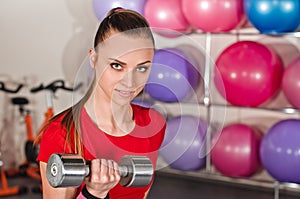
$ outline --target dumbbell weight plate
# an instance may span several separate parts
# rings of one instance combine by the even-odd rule
[[[77,187],[81,185],[85,177],[89,172],[89,168],[86,164],[84,160],[85,159],[78,158],[78,155],[68,154],[55,154],[51,155],[48,161],[46,172],[47,177],[49,184],[53,187]]]
[[[120,161],[119,163],[120,167],[120,173],[122,172],[122,168],[126,167],[127,173],[128,171],[127,175],[122,175],[120,182],[121,185],[127,187],[139,187],[146,186],[151,182],[154,171],[153,172],[153,167],[152,163],[149,159],[144,156],[124,156]]]

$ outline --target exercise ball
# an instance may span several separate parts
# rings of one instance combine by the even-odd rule
[[[285,70],[283,75],[282,84],[282,90],[289,103],[296,108],[300,109],[300,56],[297,58],[289,64],[288,65]]]
[[[205,153],[206,149],[205,140],[205,136],[207,128],[207,123],[198,117],[189,115],[180,115],[182,116],[177,116],[168,120],[166,128],[165,136],[159,153],[163,159],[171,167],[175,169],[188,171],[194,170],[198,170],[204,167],[206,154]]]
[[[299,25],[300,21],[300,0],[244,0],[244,7],[246,15],[251,24],[262,33],[277,33],[292,32],[296,30]]]
[[[162,36],[171,37],[174,35],[176,36],[176,32],[184,32],[188,31],[190,26],[183,14],[181,7],[181,0],[163,0],[165,1],[157,0],[148,0],[145,5],[145,17],[155,32],[162,35]]]
[[[266,133],[262,140],[261,144],[260,153],[262,164],[268,173],[272,176],[278,181],[283,182],[300,183],[300,141],[300,135],[299,131],[300,127],[300,120],[296,119],[287,119],[278,122],[271,127]]]
[[[196,61],[189,61],[190,57],[186,56],[184,52],[175,48],[163,48],[155,51],[153,61],[149,78],[145,86],[145,92],[149,94],[152,98],[160,101],[169,102],[176,102],[181,101],[189,96],[194,93],[198,86],[200,78],[200,74],[196,66],[192,65]]]
[[[239,41],[229,46],[224,50],[221,53],[217,58],[216,62],[216,66],[214,70],[214,81],[217,89],[222,96],[232,105],[256,107],[267,101],[276,94],[280,87],[284,68],[280,57],[270,48],[265,45],[252,41]]]
[[[93,0],[93,7],[94,13],[99,21],[101,22],[105,17],[110,10],[117,7],[121,7],[125,9],[128,9],[133,10],[143,15],[144,15],[144,7],[147,0],[104,0]]]
[[[182,6],[183,12],[188,21],[194,28],[199,29],[205,32],[225,32],[239,27],[245,23],[246,19],[243,7],[243,0],[182,0]]]
[[[256,131],[251,127],[245,124],[235,123],[237,124],[232,124],[225,127],[218,133],[213,136],[212,144],[211,159],[213,164],[219,172],[226,176],[235,177],[249,177],[257,172],[261,165],[260,163],[259,152],[261,138],[261,134]]]

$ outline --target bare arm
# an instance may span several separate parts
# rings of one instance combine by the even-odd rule
[[[118,170],[118,166],[116,162],[109,160],[101,159],[95,159],[91,161],[91,172],[89,176],[85,178],[85,182],[88,192],[96,197],[105,198],[110,189],[111,189],[118,183],[120,179],[120,175]],[[50,199],[54,198],[65,199],[76,199],[76,188],[53,188],[48,182],[46,175],[46,169],[47,163],[43,162],[40,162],[40,170],[42,179],[43,193],[43,199]]]
[[[42,181],[43,195],[43,199],[53,199],[55,196],[55,198],[64,199],[74,199],[76,196],[76,188],[54,188],[49,184],[47,179],[46,176],[46,167],[47,163],[43,162],[40,162],[40,170]]]
[[[147,199],[150,189],[150,187],[145,194],[144,199]]]
[[[153,184],[153,179],[147,191],[145,192],[144,199],[147,199],[148,196],[150,191]]]

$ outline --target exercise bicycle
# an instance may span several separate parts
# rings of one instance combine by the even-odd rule
[[[31,89],[30,90],[31,93],[37,93],[42,91],[46,91],[46,98],[47,110],[44,114],[44,120],[40,128],[42,128],[46,125],[49,120],[53,117],[54,113],[54,111],[53,106],[54,108],[53,102],[53,98],[57,97],[55,96],[56,92],[60,89],[66,91],[71,91],[69,92],[77,91],[82,85],[82,83],[79,83],[77,86],[73,87],[66,87],[65,85],[65,81],[60,79],[53,81],[47,85],[45,87],[43,83],[42,83],[38,86]],[[39,129],[39,130],[40,131],[42,129]]]
[[[3,143],[2,137],[0,137],[0,167],[1,183],[2,185],[0,189],[0,197],[6,196],[17,195],[27,193],[28,190],[27,187],[21,186],[9,186],[8,183],[7,176],[4,167],[4,162],[1,158],[1,155]],[[19,84],[16,89],[9,89],[6,87],[4,82],[0,82],[0,90],[6,93],[14,94],[19,92],[23,86],[23,84]],[[5,128],[5,124],[4,124],[3,128]],[[5,121],[3,122],[6,123]]]
[[[24,120],[24,121],[26,128],[26,135],[25,152],[25,157],[24,163],[20,165],[18,170],[15,171],[15,173],[11,172],[10,171],[10,175],[15,175],[16,173],[23,176],[28,176],[35,179],[40,180],[41,180],[41,178],[39,174],[39,170],[38,165],[35,160],[37,156],[39,151],[38,146],[33,145],[34,141],[34,133],[32,125],[32,120],[31,111],[25,106],[29,104],[29,100],[25,97],[15,97],[11,99],[11,103],[16,106],[18,106],[19,113],[20,115]]]
[[[17,175],[26,176],[40,181],[41,179],[39,167],[36,159],[38,155],[39,151],[39,145],[34,144],[35,139],[33,126],[32,119],[32,115],[30,109],[26,108],[30,101],[25,97],[15,97],[11,99],[11,103],[16,106],[18,106],[18,108],[20,115],[23,119],[26,127],[26,134],[25,153],[25,157],[24,163],[20,165],[18,169],[6,171],[7,176],[15,176]],[[47,109],[44,115],[44,119],[40,127],[39,132],[43,128],[48,121],[53,117],[54,113],[53,102],[53,98],[55,98],[55,95],[58,90],[71,91],[75,91],[80,88],[83,84],[79,84],[75,87],[69,87],[65,86],[65,81],[60,79],[52,82],[45,86],[42,82],[39,86],[30,89],[30,93],[37,93],[45,90]],[[40,185],[39,187],[35,187],[31,190],[36,193],[40,193],[42,190]]]
[[[24,163],[20,167],[19,173],[24,174],[34,179],[41,180],[40,172],[38,164],[36,160],[39,152],[39,145],[34,143],[35,139],[33,127],[32,118],[30,110],[25,108],[25,107],[29,102],[27,98],[21,97],[12,98],[12,103],[19,106],[19,110],[20,114],[23,118],[26,126],[27,138],[25,145],[25,156],[26,158]],[[54,115],[54,109],[53,100],[56,96],[55,95],[58,90],[71,91],[75,91],[81,87],[81,84],[79,84],[75,87],[66,87],[64,80],[58,79],[60,80],[55,80],[45,86],[42,82],[39,86],[31,88],[30,91],[32,93],[36,93],[40,92],[45,91],[47,111],[44,114],[44,119],[38,131],[39,132],[47,123]],[[32,191],[37,193],[42,191],[41,187],[37,188],[35,187]]]

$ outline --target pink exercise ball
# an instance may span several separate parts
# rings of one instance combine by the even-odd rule
[[[193,27],[197,29],[200,29],[205,32],[225,32],[239,27],[244,24],[246,20],[246,16],[244,12],[243,4],[243,0],[182,0],[182,8],[186,18]]]
[[[247,125],[238,123],[236,124],[232,124],[224,127],[222,131],[213,137],[212,145],[211,158],[213,164],[219,172],[226,176],[235,177],[249,177],[257,172],[261,165],[260,162],[259,153],[261,137],[261,134],[256,131],[251,127]]]
[[[257,107],[270,99],[277,93],[280,87],[283,74],[284,71],[283,64],[280,57],[270,48],[265,45],[252,41],[239,41],[226,48],[218,57],[216,61],[216,66],[214,72],[214,80],[216,87],[221,95],[230,103],[233,105],[242,106]]]
[[[190,26],[183,13],[181,7],[181,0],[148,0],[145,5],[144,11],[145,17],[146,18],[150,25],[154,30],[157,33],[167,37],[172,37],[174,34],[176,37],[176,32],[184,32],[188,31]]]
[[[106,14],[112,9],[117,7],[121,7],[125,9],[130,9],[135,11],[143,15],[144,13],[144,9],[146,0],[93,0],[93,6],[94,12],[98,20],[101,21],[105,18]]]
[[[284,72],[284,73],[282,81],[282,89],[284,94],[289,102],[295,107],[299,109],[300,109],[300,56],[297,58],[288,65]]]

